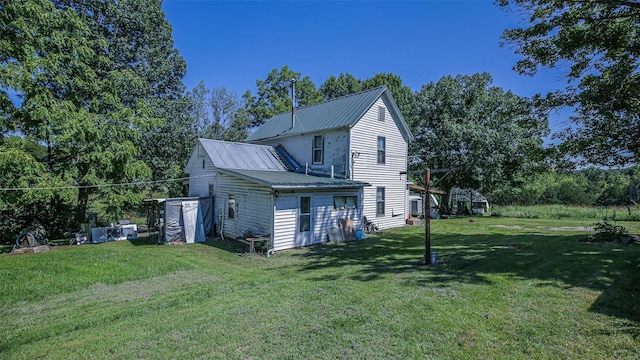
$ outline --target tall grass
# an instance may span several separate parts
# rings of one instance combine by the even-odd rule
[[[593,207],[579,206],[557,205],[546,205],[524,206],[510,205],[508,206],[493,206],[491,212],[492,216],[519,218],[529,218],[552,219],[566,218],[583,219],[595,219],[599,220],[606,219],[622,221],[640,221],[640,207]]]

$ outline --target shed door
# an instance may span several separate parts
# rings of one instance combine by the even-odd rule
[[[312,206],[313,196],[310,194],[300,194],[298,197],[298,211],[296,231],[296,247],[311,245],[312,243],[312,232],[313,228],[312,219]]]

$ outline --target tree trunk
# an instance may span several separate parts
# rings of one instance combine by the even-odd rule
[[[85,222],[86,218],[86,212],[88,204],[89,190],[85,188],[79,188],[78,191],[78,195],[77,202],[75,219],[78,224]]]
[[[441,188],[447,189],[447,190],[446,194],[442,195],[440,203],[440,214],[451,214],[451,208],[452,210],[451,201],[451,192],[453,188],[454,187],[447,184],[441,184],[444,186]]]

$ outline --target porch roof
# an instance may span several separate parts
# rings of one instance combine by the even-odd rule
[[[310,189],[354,188],[360,188],[366,186],[370,186],[370,184],[364,182],[345,179],[334,179],[285,171],[251,170],[228,169],[218,168],[219,173],[242,179],[277,190]]]

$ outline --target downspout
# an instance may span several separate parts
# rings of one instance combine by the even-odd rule
[[[353,180],[351,172],[352,171],[351,166],[351,160],[350,156],[351,150],[351,127],[346,127],[347,131],[347,147],[345,157],[346,167],[345,174],[345,178]]]
[[[270,242],[269,240],[270,245],[267,250],[266,253],[267,258],[268,258],[272,255],[273,255],[275,248],[275,215],[276,209],[275,204],[275,200],[277,196],[277,191],[272,192],[271,201],[271,229]]]

